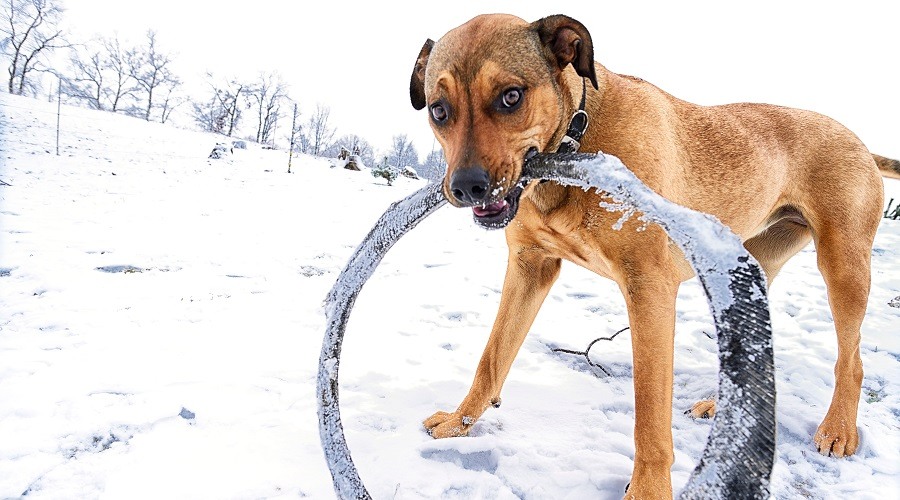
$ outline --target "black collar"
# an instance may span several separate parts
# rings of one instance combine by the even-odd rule
[[[566,133],[561,142],[557,150],[558,153],[569,153],[578,151],[580,146],[580,142],[588,126],[589,122],[588,116],[585,110],[586,98],[586,82],[583,78],[583,89],[581,101],[578,109],[573,115]]]

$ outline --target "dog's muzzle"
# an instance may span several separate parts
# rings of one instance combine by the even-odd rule
[[[506,227],[513,219],[518,211],[519,201],[524,189],[523,183],[518,183],[504,195],[499,188],[491,189],[491,181],[490,174],[483,167],[470,167],[457,170],[452,176],[449,185],[449,194],[457,206],[472,207],[474,222],[485,229],[501,229]],[[537,148],[530,148],[523,159],[523,163],[538,153]]]

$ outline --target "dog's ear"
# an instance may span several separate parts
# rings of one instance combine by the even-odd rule
[[[562,15],[554,15],[538,20],[532,24],[542,43],[555,57],[554,63],[561,70],[571,63],[579,76],[590,79],[595,88],[599,88],[595,70],[592,40],[588,31],[585,26],[575,19]]]
[[[424,108],[426,104],[426,99],[424,87],[425,73],[428,59],[435,42],[431,39],[427,39],[420,52],[416,60],[412,73],[410,83],[410,96],[412,105],[416,110],[420,110]]]

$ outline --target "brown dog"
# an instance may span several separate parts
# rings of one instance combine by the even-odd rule
[[[705,108],[679,100],[640,78],[615,74],[594,62],[591,36],[581,23],[565,16],[552,16],[530,23],[509,15],[479,16],[422,47],[411,78],[411,100],[416,110],[428,107],[430,124],[447,157],[444,193],[454,206],[472,207],[475,221],[488,228],[506,227],[509,257],[499,311],[469,392],[454,413],[439,412],[423,422],[433,437],[464,436],[489,406],[499,404],[501,389],[513,361],[565,258],[616,282],[625,297],[632,335],[636,417],[634,468],[628,497],[671,497],[673,360],[676,294],[680,283],[694,275],[683,256],[658,226],[636,231],[640,223],[632,218],[620,232],[611,229],[620,216],[599,207],[603,195],[547,182],[518,187],[523,162],[533,152],[556,150],[586,90],[586,110],[591,122],[579,151],[614,154],[652,189],[673,201],[716,216],[742,238],[771,281],[790,257],[813,239],[827,288],[838,337],[835,389],[831,405],[813,440],[819,452],[840,457],[854,453],[858,444],[856,418],[863,374],[858,344],[870,283],[870,254],[883,203],[883,185],[873,156],[855,135],[835,121],[812,112],[759,104],[737,104]],[[885,176],[896,168],[887,159],[878,161]]]

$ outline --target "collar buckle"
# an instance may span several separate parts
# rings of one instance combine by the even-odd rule
[[[573,114],[568,128],[557,150],[558,153],[570,153],[578,151],[580,147],[580,142],[589,124],[589,117],[585,110],[586,94],[586,84],[583,79],[583,89],[582,98],[578,110]]]

